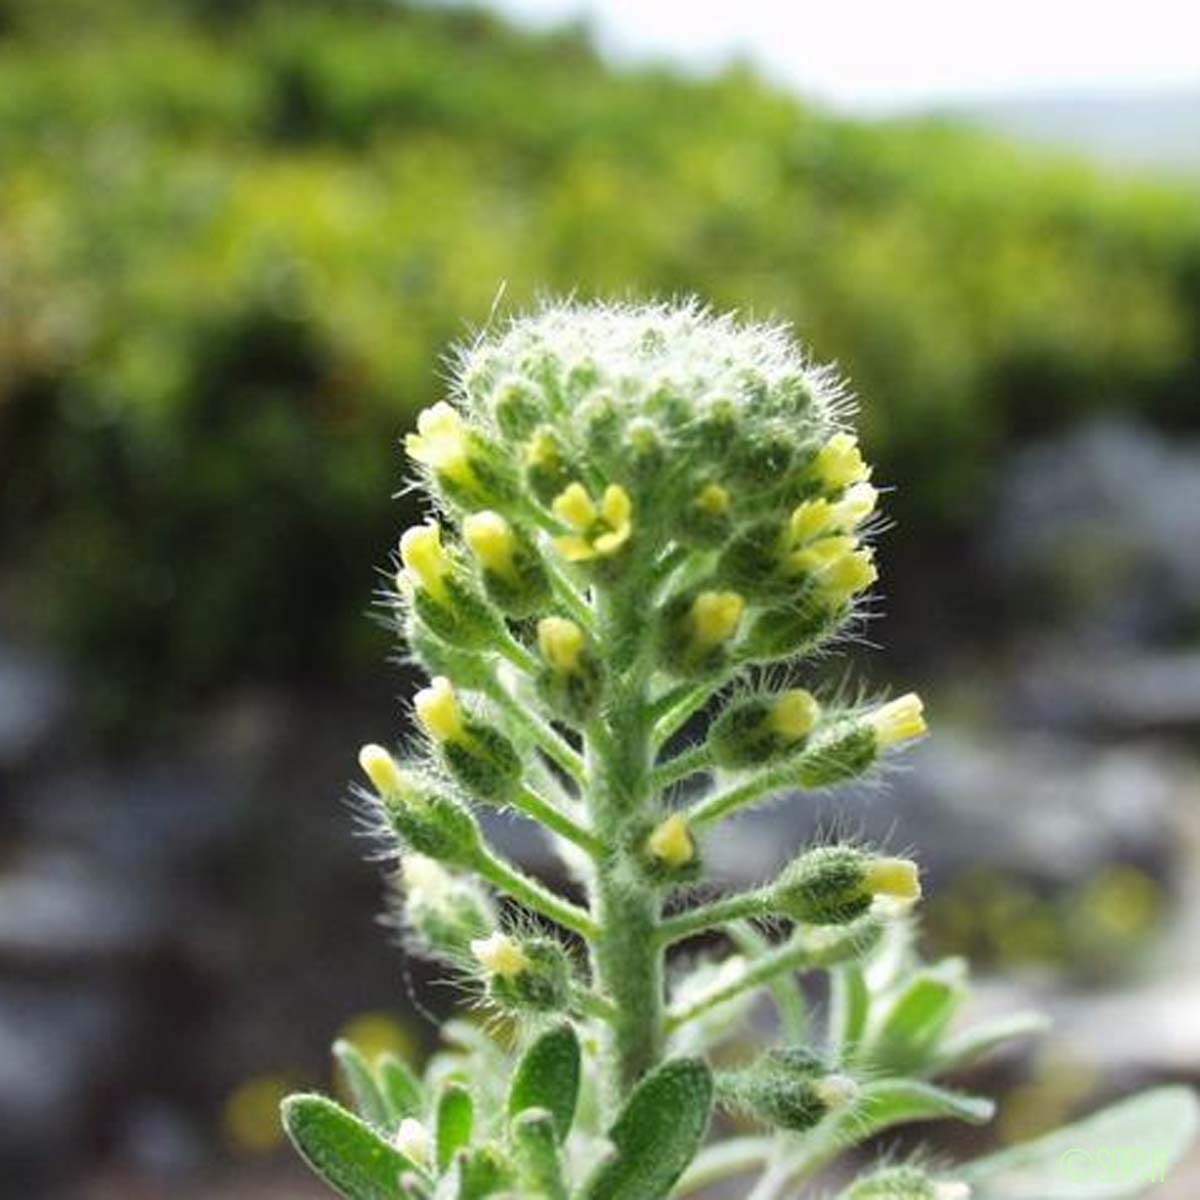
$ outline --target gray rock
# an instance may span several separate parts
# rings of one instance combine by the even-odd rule
[[[69,709],[69,686],[65,673],[48,658],[0,640],[0,770],[17,768],[46,744],[56,731],[60,729]]]
[[[1078,628],[1095,636],[1127,638],[1159,637],[1186,629],[1196,617],[1200,594],[1200,443],[1164,437],[1131,424],[1100,421],[1018,453],[1005,471],[995,510],[997,518],[991,541],[997,565],[1026,585],[1022,599],[1060,605]]]
[[[142,953],[153,947],[168,929],[168,910],[162,895],[148,895],[128,876],[107,871],[86,857],[73,853],[45,849],[29,851],[0,875],[0,962],[10,969],[14,963],[58,969],[88,963],[104,963]]]

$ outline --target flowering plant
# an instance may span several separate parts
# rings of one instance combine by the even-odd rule
[[[398,904],[413,947],[442,960],[499,1019],[507,1041],[461,1021],[445,1027],[446,1047],[420,1076],[394,1056],[369,1065],[352,1045],[335,1047],[358,1115],[316,1095],[290,1097],[284,1124],[303,1157],[335,1191],[352,1200],[467,1200],[488,1196],[628,1200],[695,1195],[714,1182],[755,1172],[751,1200],[783,1200],[840,1154],[895,1126],[934,1119],[986,1122],[993,1103],[934,1081],[1039,1025],[1028,1015],[952,1032],[967,986],[961,961],[921,962],[910,933],[921,884],[915,862],[853,841],[803,847],[773,880],[722,896],[705,887],[705,846],[728,818],[785,794],[823,789],[866,776],[926,730],[919,697],[850,702],[801,687],[800,667],[856,622],[877,574],[870,545],[880,496],[847,421],[851,405],[837,375],[803,358],[782,329],[713,316],[694,306],[623,307],[551,305],[463,352],[452,399],[424,412],[406,444],[430,503],[430,520],[404,533],[388,604],[412,654],[433,678],[412,702],[421,739],[398,753],[373,744],[361,750],[362,804],[374,833],[399,856]],[[1086,1192],[1054,1169],[1062,1148],[1152,1132],[1177,1155],[1196,1121],[1190,1092],[1161,1088],[1054,1138],[957,1168],[922,1159],[871,1165],[842,1192],[843,1200],[1134,1195],[1139,1186]],[[542,829],[560,856],[569,896],[524,872],[488,844],[477,814],[491,810],[517,813]],[[773,1002],[779,1043],[755,1048],[749,1009],[763,996]],[[817,1025],[800,978],[827,977],[827,1018]],[[708,1142],[716,1112],[727,1126],[757,1129]],[[684,726],[706,714],[703,736],[686,743]]]

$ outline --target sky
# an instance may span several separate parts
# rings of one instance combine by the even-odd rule
[[[957,0],[513,0],[490,0],[497,10],[537,23],[583,15],[591,17],[604,47],[620,57],[667,56],[703,67],[718,64],[737,52],[749,57],[774,78],[819,99],[850,109],[883,110],[978,98],[1070,92],[1152,91],[1200,86],[1200,0]]]

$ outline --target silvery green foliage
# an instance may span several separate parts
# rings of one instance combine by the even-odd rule
[[[931,1119],[987,1122],[992,1102],[947,1087],[941,1077],[1039,1025],[1027,1015],[964,1032],[954,1022],[968,990],[962,962],[921,963],[911,944],[911,912],[921,896],[916,864],[858,844],[802,846],[779,876],[741,893],[706,898],[704,844],[731,815],[786,795],[864,777],[926,728],[915,694],[872,705],[817,697],[798,684],[804,661],[853,627],[876,576],[871,547],[878,495],[850,428],[847,392],[835,374],[806,360],[783,329],[713,316],[695,306],[621,307],[552,305],[476,342],[462,355],[450,401],[423,412],[408,443],[432,516],[402,537],[388,606],[409,650],[433,678],[412,701],[421,741],[395,752],[367,745],[359,758],[371,787],[359,794],[372,826],[399,860],[398,913],[414,949],[436,957],[517,1035],[510,1049],[476,1027],[454,1022],[422,1078],[394,1057],[371,1065],[344,1043],[335,1049],[355,1114],[320,1096],[293,1096],[284,1107],[286,1129],[313,1171],[349,1200],[447,1200],[499,1196],[570,1200],[644,1200],[697,1194],[715,1180],[749,1175],[752,1200],[790,1198],[833,1158],[887,1128]],[[1035,1151],[1014,1168],[1006,1158],[947,1169],[897,1162],[866,1173],[845,1192],[845,1200],[1136,1194],[1140,1180],[1107,1192],[1059,1191],[1052,1162]],[[504,808],[538,824],[558,850],[573,887],[568,897],[524,873],[486,844],[476,813]],[[1171,1156],[1186,1144],[1194,1118],[1190,1093],[1149,1096]],[[778,1013],[779,1045],[754,1047],[748,1010],[765,998]],[[737,1114],[762,1132],[723,1140],[708,1139],[715,1109]],[[799,979],[827,975],[831,1000],[820,1026],[812,1018]],[[1137,1130],[1137,1103],[1111,1117],[1110,1139]],[[703,713],[707,733],[682,746],[680,730]]]

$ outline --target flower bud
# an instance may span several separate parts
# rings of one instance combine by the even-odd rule
[[[407,1117],[402,1120],[393,1137],[393,1144],[412,1164],[424,1168],[430,1164],[432,1155],[432,1139],[424,1126],[418,1119]]]
[[[869,548],[849,550],[843,542],[839,548],[844,551],[823,566],[817,579],[817,588],[823,600],[834,608],[843,607],[871,586],[878,579],[878,571],[874,564],[873,553]]]
[[[436,479],[443,493],[459,504],[477,506],[480,500],[512,499],[513,483],[500,454],[469,428],[458,410],[443,401],[419,413],[416,432],[406,436],[405,445],[410,457],[424,465]]]
[[[666,817],[650,834],[645,842],[647,854],[668,870],[675,871],[685,867],[696,858],[696,848],[685,816],[679,812]]]
[[[802,748],[820,716],[820,707],[815,698],[804,689],[792,689],[774,695],[766,694],[731,703],[713,724],[708,734],[708,745],[717,766],[735,768],[759,765],[784,756]]]
[[[402,770],[382,747],[368,744],[359,754],[360,765],[372,783],[387,819],[402,846],[409,850],[444,862],[465,865],[473,863],[480,845],[480,833],[473,815],[451,797],[434,788],[430,783],[415,773]]]
[[[694,599],[690,614],[690,630],[694,646],[702,652],[715,648],[733,637],[737,631],[745,605],[743,598],[737,592],[702,592]]]
[[[492,401],[492,414],[503,436],[510,441],[516,442],[531,436],[544,415],[544,407],[534,390],[517,377],[501,384],[497,390]]]
[[[660,658],[664,668],[682,676],[703,676],[720,668],[726,657],[727,645],[737,634],[746,603],[740,593],[729,591],[702,591],[683,594],[672,599],[663,610],[660,640]]]
[[[487,977],[488,997],[501,1008],[513,1012],[540,1012],[563,1011],[569,1004],[571,976],[570,964],[561,946],[551,939],[538,937],[516,939],[498,931],[488,938],[471,942],[471,950]]]
[[[549,596],[549,584],[541,560],[533,546],[523,537],[517,534],[504,517],[490,509],[467,516],[463,523],[463,537],[480,564],[485,588],[491,599],[504,611],[514,617],[527,616],[543,605]]]
[[[472,880],[451,874],[435,860],[421,854],[409,854],[401,859],[401,870],[404,888],[404,912],[409,924],[428,950],[455,958],[464,957],[472,941],[484,937],[495,927],[496,915],[486,894]]]
[[[499,632],[499,622],[481,598],[459,578],[453,561],[442,546],[440,526],[433,522],[407,530],[401,539],[400,550],[403,570],[397,581],[398,588],[410,594],[414,613],[434,634],[452,645],[465,649],[487,645]]]
[[[590,718],[600,697],[602,682],[601,668],[588,648],[585,633],[574,621],[554,616],[543,618],[537,625],[538,647],[545,664],[537,679],[538,692],[549,706],[564,719],[574,724],[581,724]]]
[[[834,635],[844,620],[844,611],[827,603],[816,589],[806,589],[789,602],[772,605],[758,613],[743,638],[741,648],[745,657],[753,661],[770,662],[809,652]]]
[[[803,1132],[814,1127],[829,1114],[846,1109],[859,1095],[858,1085],[847,1075],[831,1072],[814,1052],[802,1047],[789,1047],[769,1051],[748,1068],[723,1077],[718,1084],[729,1102],[748,1111],[769,1125],[794,1132]]]
[[[793,511],[788,525],[793,542],[800,544],[834,533],[852,533],[874,512],[878,497],[878,490],[868,482],[861,482],[848,487],[840,500],[833,502],[821,497],[806,500]]]
[[[896,745],[922,736],[928,731],[923,714],[923,702],[916,693],[908,693],[885,704],[867,716],[866,721],[874,735],[877,746],[881,751]]]
[[[770,890],[769,908],[799,923],[817,925],[845,925],[865,914],[879,895],[912,903],[921,895],[916,865],[904,859],[878,857],[851,846],[828,846],[809,850],[786,867]]]
[[[544,504],[548,504],[570,483],[571,465],[567,461],[556,433],[550,426],[541,426],[525,445],[523,458],[526,481],[536,497]]]
[[[359,754],[359,764],[381,798],[400,794],[405,786],[405,778],[391,754],[384,748],[376,744],[369,744],[362,747]]]
[[[561,555],[570,562],[582,562],[613,557],[625,547],[632,534],[632,501],[627,491],[618,484],[609,484],[605,489],[598,509],[582,485],[575,481],[555,497],[552,506],[553,513],[565,524],[578,532],[555,538],[555,545]]]
[[[836,492],[869,479],[871,473],[863,459],[855,436],[841,432],[834,435],[819,450],[812,465],[813,474],[825,491]]]
[[[469,435],[461,414],[448,403],[439,402],[419,413],[417,421],[417,432],[408,434],[405,440],[406,449],[410,457],[423,464],[441,479],[468,486],[474,482],[470,459]]]
[[[678,533],[681,539],[701,546],[713,548],[720,546],[728,537],[731,527],[732,500],[727,489],[719,483],[711,482],[701,488],[682,512]]]
[[[521,771],[520,759],[509,740],[496,729],[466,715],[449,680],[444,677],[437,677],[414,697],[414,707],[418,721],[439,749],[448,770],[470,795],[491,803],[504,803],[519,780]]]

